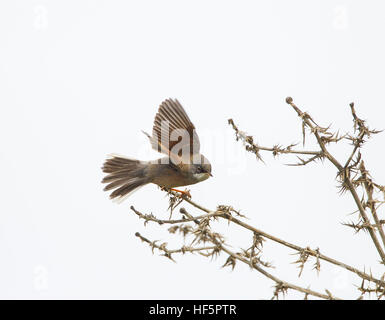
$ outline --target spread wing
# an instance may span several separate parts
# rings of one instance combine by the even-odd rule
[[[159,152],[167,155],[172,159],[174,163],[186,162],[190,161],[195,154],[199,154],[200,145],[199,138],[195,130],[195,128],[184,109],[178,100],[168,99],[162,102],[155,117],[152,134],[152,136],[146,135],[149,137],[152,147]]]

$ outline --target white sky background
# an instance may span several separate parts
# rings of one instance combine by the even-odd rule
[[[378,1],[164,1],[1,1],[0,10],[0,298],[30,298],[251,299],[270,298],[273,293],[273,282],[240,263],[235,269],[221,268],[227,257],[222,255],[214,262],[198,255],[175,256],[176,264],[150,250],[133,235],[138,231],[148,238],[168,241],[170,249],[180,245],[179,236],[167,234],[166,228],[150,223],[146,228],[129,209],[131,204],[143,212],[167,218],[168,198],[154,185],[145,186],[120,205],[113,203],[103,191],[101,166],[107,154],[114,152],[147,160],[157,158],[141,130],[150,132],[158,105],[167,97],[178,98],[194,123],[200,136],[202,152],[212,163],[214,178],[190,187],[194,201],[214,210],[217,204],[232,205],[250,218],[249,223],[260,229],[301,246],[319,247],[322,253],[362,269],[372,267],[373,274],[380,275],[379,258],[368,234],[354,232],[340,223],[356,219],[347,215],[356,209],[350,195],[338,196],[335,178],[336,169],[326,162],[302,167],[286,167],[296,157],[282,156],[275,161],[269,153],[262,154],[266,163],[256,162],[253,155],[244,151],[226,121],[230,117],[261,145],[288,144],[302,141],[300,120],[285,102],[285,96],[292,96],[296,104],[322,125],[330,124],[344,132],[352,127],[349,103],[354,101],[359,115],[368,120],[372,128],[385,129],[384,94],[384,57],[385,3]],[[355,298],[360,295],[351,284],[361,284],[358,278],[322,261],[320,276],[312,269],[314,260],[310,259],[300,279],[290,250],[266,241],[263,257],[277,267],[268,271],[286,280],[321,291],[325,288],[343,298]],[[385,140],[383,133],[369,141],[362,153],[367,167],[378,182],[385,182],[382,154]],[[234,246],[249,247],[253,236],[221,222],[212,226],[224,232]],[[343,162],[350,149],[345,148],[336,155]],[[286,298],[303,298],[302,294],[289,291]],[[185,204],[186,209],[195,214],[200,212]],[[308,150],[316,145],[309,139]]]

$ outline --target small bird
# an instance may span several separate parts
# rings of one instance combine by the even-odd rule
[[[102,181],[102,183],[108,183],[104,189],[106,191],[115,189],[110,195],[110,199],[115,199],[120,202],[127,198],[134,190],[149,183],[153,183],[164,189],[176,191],[189,195],[189,192],[173,189],[177,187],[191,185],[205,180],[212,176],[211,171],[211,164],[200,152],[200,142],[194,126],[181,104],[175,99],[166,99],[160,105],[154,121],[152,136],[143,132],[149,139],[153,149],[167,156],[153,161],[141,161],[117,155],[113,155],[105,161],[102,170],[107,174]]]

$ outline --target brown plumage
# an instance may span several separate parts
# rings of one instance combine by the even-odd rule
[[[153,161],[148,162],[131,159],[121,156],[113,156],[106,160],[102,168],[103,172],[107,173],[102,182],[107,184],[104,190],[109,190],[116,189],[110,194],[110,198],[121,200],[125,199],[131,192],[148,183],[153,183],[166,188],[170,188],[188,185],[197,183],[207,179],[211,174],[211,166],[207,159],[199,153],[200,145],[199,138],[195,130],[195,127],[181,105],[177,100],[167,99],[160,105],[154,121],[152,136],[145,133],[150,140],[152,147],[156,150],[166,155],[166,157]]]
[[[137,188],[149,182],[145,174],[145,171],[147,167],[147,163],[137,160],[130,159],[118,156],[114,156],[106,160],[102,168],[103,172],[108,173],[103,179],[101,183],[108,183],[104,189],[106,191],[117,188],[117,189],[110,194],[110,196],[113,200],[113,198],[122,197],[129,194]]]
[[[199,153],[200,145],[199,138],[195,130],[195,127],[189,118],[178,100],[167,99],[161,104],[155,117],[152,135],[150,140],[154,149],[167,155],[173,157],[172,151],[175,145],[185,138],[189,145],[189,153],[194,155],[194,150]],[[162,122],[169,125],[169,130],[168,134],[162,134]],[[171,139],[173,132],[175,136],[179,136],[179,139],[175,140]]]

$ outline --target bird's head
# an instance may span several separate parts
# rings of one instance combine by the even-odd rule
[[[190,167],[191,173],[196,180],[200,182],[201,181],[203,181],[207,179],[211,176],[212,178],[211,169],[211,165],[209,161],[202,154],[200,163],[193,163]]]

